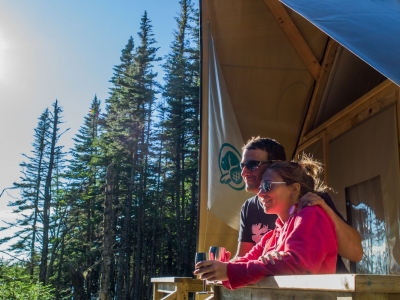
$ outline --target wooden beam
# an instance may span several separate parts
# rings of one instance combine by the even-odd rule
[[[323,131],[320,132],[297,147],[296,154],[297,155],[298,155],[308,147],[313,144],[319,140],[324,138],[326,135],[327,134]]]
[[[367,274],[363,275],[355,275],[355,284],[357,292],[372,293],[372,292],[379,293],[400,293],[400,276],[396,275],[369,275]]]
[[[327,85],[330,77],[331,72],[334,62],[338,48],[338,44],[335,40],[330,40],[326,49],[323,61],[322,63],[321,72],[314,89],[313,93],[307,113],[306,117],[301,133],[299,141],[301,145],[303,141],[304,136],[312,130],[315,122],[318,115],[319,108]]]
[[[279,24],[284,31],[290,41],[311,74],[315,80],[318,80],[320,73],[321,66],[320,65],[301,34],[300,33],[290,17],[282,4],[277,0],[264,0],[264,1]]]
[[[381,94],[385,95],[389,89],[395,91],[397,87],[391,80],[387,79],[376,87],[365,94],[357,100],[335,115],[316,128],[306,135],[304,137],[300,143],[299,147],[303,147],[301,145],[310,139],[321,131],[328,129],[327,133],[330,140],[344,132],[342,129],[340,133],[337,132],[333,133],[332,131],[332,127],[337,127],[341,120],[350,118],[345,116],[350,114],[353,117],[368,107],[367,113],[368,115],[364,117],[368,117],[380,110],[380,108],[384,107],[393,102],[391,99],[388,103],[385,99],[380,99]],[[371,112],[369,106],[374,105],[374,109],[371,108]]]

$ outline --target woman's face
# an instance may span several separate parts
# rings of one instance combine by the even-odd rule
[[[294,199],[294,192],[292,187],[284,183],[283,179],[276,173],[273,170],[267,169],[265,173],[263,174],[261,182],[261,186],[265,185],[264,186],[268,188],[268,184],[263,184],[267,181],[273,182],[270,184],[270,191],[266,191],[262,188],[260,188],[258,194],[259,200],[263,206],[265,213],[270,214],[277,214],[284,223],[288,219],[292,209],[293,205],[296,201]],[[274,182],[281,182],[279,183],[273,183]]]

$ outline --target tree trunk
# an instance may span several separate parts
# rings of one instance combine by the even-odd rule
[[[60,298],[60,292],[62,289],[61,279],[62,277],[62,268],[64,264],[65,245],[65,241],[66,229],[64,229],[62,236],[61,244],[61,248],[59,261],[57,277],[56,282],[56,300],[59,300]]]
[[[74,268],[70,265],[68,265],[68,272],[72,280],[72,281],[74,292],[73,300],[85,300],[84,285],[84,279],[81,268],[78,268],[78,270],[74,270]]]
[[[129,244],[130,237],[131,215],[132,197],[134,182],[135,160],[135,155],[131,153],[131,171],[126,200],[125,205],[123,232],[122,231],[121,246],[119,252],[119,258],[118,275],[116,296],[116,300],[129,299],[129,277],[130,273]]]
[[[112,207],[113,199],[113,181],[114,177],[113,170],[113,164],[110,164],[107,168],[107,176],[106,191],[105,189],[106,196],[104,206],[103,226],[104,226],[103,246],[102,261],[102,268],[100,288],[100,300],[108,300],[109,298],[112,267],[114,257],[112,249],[113,245],[113,230],[112,226],[113,222],[113,211]]]
[[[40,152],[38,162],[37,178],[36,189],[36,193],[34,203],[34,215],[32,229],[32,239],[30,253],[31,258],[30,259],[30,265],[29,272],[32,277],[34,274],[34,270],[36,262],[36,253],[35,248],[37,232],[37,226],[39,211],[40,188],[42,181],[41,172],[45,146],[45,140],[46,128],[44,125],[41,132],[40,148],[39,146]]]
[[[57,99],[54,105],[52,137],[50,147],[49,160],[48,171],[47,173],[44,191],[43,218],[43,227],[42,250],[40,270],[39,280],[44,283],[45,286],[49,283],[46,281],[47,275],[47,265],[48,255],[49,239],[50,217],[51,190],[52,177],[52,173],[54,165],[55,153],[55,148],[57,140],[57,133],[59,118],[59,111],[58,102]]]

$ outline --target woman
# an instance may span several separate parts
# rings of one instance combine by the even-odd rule
[[[318,206],[309,206],[297,211],[297,205],[299,198],[309,192],[322,192],[326,187],[319,183],[318,176],[322,169],[321,164],[303,155],[299,162],[278,162],[270,165],[263,175],[258,195],[266,214],[278,214],[275,230],[266,233],[258,244],[253,247],[251,251],[244,256],[233,262],[205,261],[196,264],[195,276],[200,274],[200,278],[212,281],[222,280],[225,287],[235,289],[258,281],[266,276],[300,274],[323,274],[336,273],[337,241],[334,224],[330,217]]]

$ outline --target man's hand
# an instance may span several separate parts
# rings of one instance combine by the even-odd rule
[[[308,192],[299,199],[298,204],[298,209],[300,210],[307,206],[312,206],[317,205],[324,209],[326,211],[325,206],[327,206],[326,202],[319,196],[317,194],[310,192]]]
[[[227,267],[228,263],[227,262],[223,262],[212,260],[206,260],[208,261],[204,261],[197,263],[195,267],[197,269],[192,274],[200,276],[200,279],[205,279],[209,281],[223,281],[228,279],[227,272]]]

